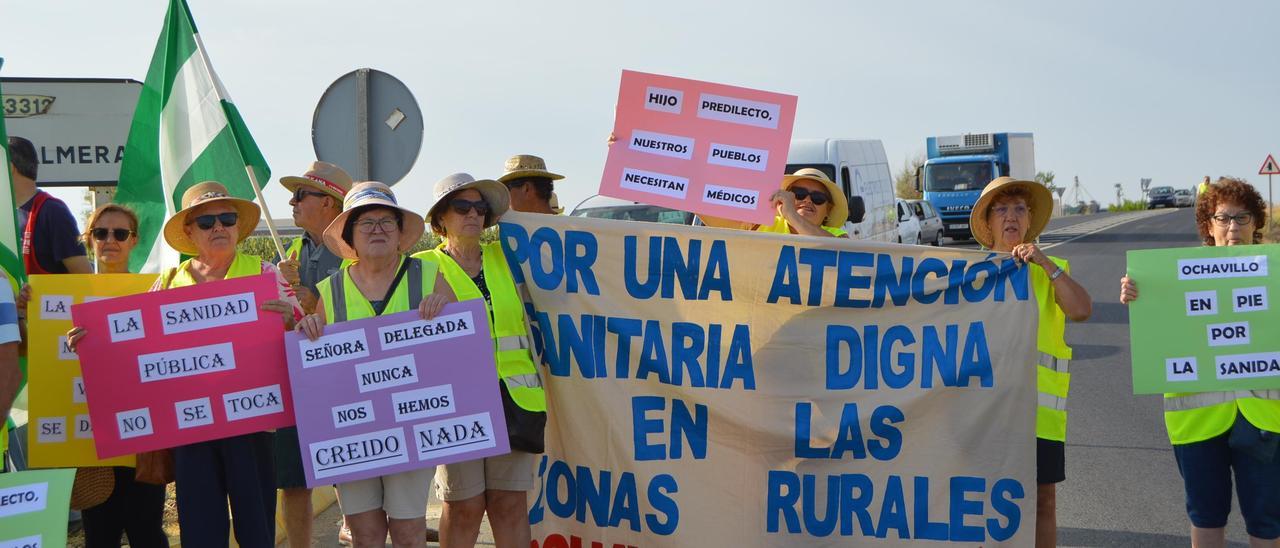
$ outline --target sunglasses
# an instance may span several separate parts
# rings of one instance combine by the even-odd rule
[[[124,242],[136,233],[130,229],[118,228],[114,229],[102,228],[95,228],[90,231],[94,240],[101,241],[107,241],[109,236],[113,236],[114,240]]]
[[[823,205],[832,199],[827,193],[820,191],[806,189],[802,187],[794,187],[790,189],[797,201],[803,200],[808,197],[814,205]]]
[[[216,222],[225,227],[230,228],[236,226],[238,219],[238,212],[225,212],[227,213],[202,215],[195,217],[193,221],[196,226],[202,230],[209,230],[213,228]]]
[[[303,201],[307,196],[324,197],[329,196],[324,193],[315,192],[306,190],[302,188],[297,188],[293,195],[293,199],[294,203]]]
[[[449,205],[457,214],[466,216],[473,208],[479,215],[484,216],[488,214],[490,210],[489,204],[483,200],[472,201],[460,198],[450,200]]]
[[[504,183],[508,189],[513,189],[518,188],[523,186],[527,183],[530,183],[535,181],[542,180],[542,178],[521,178],[508,181]]]

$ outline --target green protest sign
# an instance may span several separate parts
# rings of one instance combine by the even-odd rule
[[[1280,388],[1280,311],[1269,307],[1271,293],[1280,294],[1280,277],[1271,272],[1272,267],[1280,268],[1280,245],[1247,245],[1243,246],[1180,248],[1132,251],[1127,252],[1127,274],[1138,286],[1140,298],[1129,305],[1132,355],[1134,393],[1226,391]]]
[[[0,474],[0,547],[65,548],[67,537],[67,520],[72,486],[75,475],[75,469],[51,469]]]

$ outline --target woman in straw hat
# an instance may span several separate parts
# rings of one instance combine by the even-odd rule
[[[1225,525],[1232,506],[1232,472],[1236,480],[1236,493],[1252,547],[1279,546],[1280,535],[1280,390],[1254,390],[1238,392],[1168,393],[1164,399],[1166,428],[1184,485],[1187,512],[1192,525],[1192,546],[1225,546]],[[1196,225],[1206,247],[1262,244],[1262,229],[1266,223],[1266,203],[1257,191],[1244,180],[1223,177],[1206,188],[1196,204]],[[1138,298],[1137,281],[1127,275],[1121,279],[1120,301],[1126,305]]]
[[[299,323],[298,330],[314,341],[321,336],[327,324],[415,310],[425,319],[435,317],[444,305],[456,299],[434,263],[406,257],[405,252],[417,242],[426,229],[422,217],[398,204],[390,188],[381,182],[362,182],[352,187],[345,197],[343,211],[324,231],[325,245],[341,258],[353,261],[319,283],[316,313],[307,316]],[[394,546],[423,546],[426,541],[425,512],[434,467],[414,470],[337,484],[339,501],[355,547],[382,546],[389,532]]]
[[[778,213],[772,225],[760,225],[707,216],[701,216],[705,225],[786,234],[800,234],[813,236],[849,238],[847,232],[842,228],[849,215],[847,200],[838,185],[832,181],[819,169],[805,168],[783,178],[782,188],[772,194],[770,200]]]
[[[462,172],[439,180],[434,189],[435,203],[427,214],[433,231],[445,239],[436,249],[414,255],[437,264],[460,299],[484,299],[492,319],[491,332],[512,453],[442,466],[436,481],[437,496],[444,504],[440,525],[441,539],[444,546],[473,546],[486,512],[498,547],[529,547],[531,540],[526,493],[534,487],[533,454],[541,451],[546,408],[545,394],[534,361],[524,305],[499,242],[481,243],[483,230],[496,224],[509,207],[508,189],[495,180],[478,180]]]
[[[271,433],[259,432],[173,448],[179,527],[183,546],[226,546],[229,540],[228,499],[237,542],[242,546],[267,547],[274,545],[276,500]],[[151,291],[194,285],[226,279],[272,273],[276,278],[280,297],[260,304],[261,310],[281,314],[284,329],[291,329],[302,312],[290,287],[275,266],[254,256],[237,252],[236,245],[252,233],[260,218],[260,210],[254,202],[232,197],[221,183],[208,181],[194,185],[184,192],[181,201],[183,207],[166,222],[163,232],[167,244],[179,252],[194,257],[162,273]],[[69,344],[78,341],[85,331],[79,329],[73,342],[69,336]]]
[[[1068,261],[1048,256],[1033,243],[1048,223],[1052,210],[1052,195],[1045,186],[1035,182],[999,177],[986,186],[971,212],[970,222],[974,237],[983,247],[1000,252],[1011,253],[1015,260],[1028,264],[1029,273],[1039,308],[1037,383],[1040,391],[1036,419],[1037,443],[1037,493],[1036,546],[1053,547],[1056,541],[1056,484],[1065,480],[1066,401],[1069,385],[1068,363],[1072,350],[1065,344],[1065,319],[1083,322],[1091,315],[1092,298],[1069,274]]]

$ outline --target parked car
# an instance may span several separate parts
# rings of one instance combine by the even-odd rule
[[[695,223],[695,214],[688,212],[605,196],[597,194],[585,200],[572,210],[569,215],[595,218],[691,225]]]
[[[896,210],[898,230],[897,239],[898,243],[910,244],[914,245],[920,243],[921,229],[920,219],[916,214],[914,206],[908,201],[903,199],[896,200]]]
[[[1193,207],[1195,202],[1195,197],[1192,191],[1188,189],[1179,189],[1174,191],[1175,206],[1180,208],[1185,207]]]
[[[1161,206],[1166,207],[1175,207],[1174,189],[1168,186],[1152,187],[1148,195],[1148,200],[1147,209],[1153,209]]]
[[[920,233],[919,240],[922,245],[926,244],[940,247],[944,229],[943,223],[938,211],[931,203],[926,200],[912,200],[908,202],[914,207],[916,216],[919,220],[920,224]]]

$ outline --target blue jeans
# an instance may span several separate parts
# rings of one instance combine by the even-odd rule
[[[1228,443],[1233,430],[1243,430],[1236,434],[1257,435],[1259,430],[1238,414],[1231,431],[1210,439],[1195,443],[1173,446],[1176,460],[1184,482],[1187,512],[1193,525],[1200,528],[1220,528],[1226,526],[1232,503],[1232,472],[1235,476],[1236,491],[1248,534],[1259,539],[1280,539],[1280,455],[1274,455],[1266,462]]]

